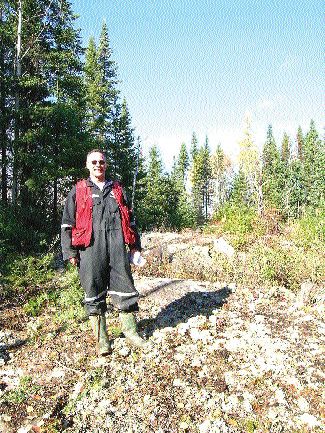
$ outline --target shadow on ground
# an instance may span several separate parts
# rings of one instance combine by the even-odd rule
[[[180,323],[187,322],[191,317],[195,317],[200,315],[208,317],[213,314],[213,311],[221,307],[226,303],[231,291],[227,286],[221,289],[213,292],[190,292],[178,299],[172,302],[162,309],[155,318],[142,320],[138,322],[139,329],[143,331],[148,337],[152,335],[155,330],[161,329],[167,327],[175,327]]]

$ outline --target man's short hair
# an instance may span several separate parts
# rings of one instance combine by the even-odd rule
[[[105,162],[107,158],[106,159],[106,155],[105,151],[104,151],[101,149],[94,149],[90,150],[87,154],[87,158],[86,158],[88,161],[88,157],[93,153],[100,153],[104,156]]]

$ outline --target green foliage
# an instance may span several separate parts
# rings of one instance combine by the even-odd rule
[[[51,291],[47,292],[41,292],[40,294],[29,299],[24,306],[23,309],[26,314],[33,317],[37,317],[38,316],[42,313],[43,309],[51,303],[55,302],[55,301],[57,297],[57,292],[55,291]]]
[[[257,220],[257,216],[256,212],[253,208],[242,205],[241,207],[231,204],[227,204],[220,208],[214,216],[214,219],[221,222],[223,231],[231,234],[240,235],[244,235],[250,233],[255,229]]]
[[[78,321],[82,321],[85,317],[85,313],[84,309],[82,305],[84,294],[82,287],[81,289],[78,273],[76,267],[69,267],[67,270],[62,276],[59,282],[60,288],[56,301],[57,312],[56,315],[56,320],[60,323],[73,322]]]
[[[317,209],[307,209],[302,217],[298,219],[291,222],[291,237],[297,244],[302,246],[307,247],[314,245],[324,245],[325,241],[325,205],[321,208]]]
[[[302,150],[303,182],[302,182],[304,190],[304,205],[315,207],[325,200],[325,144],[324,140],[320,140],[316,128],[315,124],[312,119],[310,127],[304,141]]]
[[[163,165],[160,154],[157,148],[154,145],[150,150],[147,171],[147,175],[145,179],[145,193],[141,205],[138,210],[137,214],[142,228],[149,229],[165,228],[169,226],[169,203],[170,199],[169,192],[169,184],[168,177],[163,172]]]
[[[195,136],[193,136],[192,159],[191,176],[193,209],[194,209],[196,222],[199,225],[203,224],[207,219],[208,215],[208,208],[210,200],[209,189],[209,184],[211,176],[211,169],[210,152],[208,138],[207,136],[204,145],[197,149],[196,140]]]
[[[281,208],[282,204],[282,195],[284,184],[284,178],[283,165],[281,161],[280,153],[275,142],[273,134],[272,126],[270,125],[267,132],[267,139],[263,148],[262,165],[262,186],[264,203],[264,207],[270,207]]]
[[[121,106],[117,105],[115,112],[112,126],[114,139],[108,142],[108,170],[112,178],[120,180],[125,188],[130,194],[132,189],[135,170],[136,170],[137,156],[138,149],[136,145],[133,132],[133,128],[131,126],[131,118],[125,98]]]
[[[108,334],[113,336],[115,338],[120,338],[123,333],[121,328],[116,326],[108,326],[107,329]]]
[[[230,203],[233,203],[234,205],[239,207],[247,205],[249,201],[249,192],[248,183],[246,178],[242,170],[239,170],[239,171],[236,175],[233,181],[232,189],[230,195]]]
[[[256,420],[248,419],[250,420],[246,420],[244,424],[245,432],[246,433],[254,433],[259,427],[259,422]]]
[[[22,290],[28,288],[38,288],[47,283],[54,277],[53,262],[53,254],[48,254],[40,257],[29,256],[25,257],[22,256],[15,259],[9,264],[9,270],[8,274],[5,278],[5,282],[11,286],[14,290]]]
[[[289,136],[285,133],[284,133],[281,145],[281,160],[285,163],[283,164],[288,165],[290,157],[290,151],[291,149],[290,140]]]
[[[1,234],[0,243],[0,255],[2,259],[0,263],[0,272],[5,272],[8,266],[8,263],[16,259],[18,255],[31,252],[38,253],[44,251],[43,245],[48,243],[50,237],[48,233],[45,232],[45,228],[43,227],[36,231],[26,226],[25,222],[26,220],[27,211],[18,206],[0,204],[0,230]]]
[[[211,180],[210,184],[212,188],[212,203],[213,209],[217,209],[224,204],[228,197],[229,183],[229,175],[231,164],[229,159],[225,154],[219,143],[216,150],[212,155],[210,159],[211,169]]]
[[[195,218],[194,211],[190,196],[186,189],[187,176],[189,165],[189,156],[184,142],[181,146],[180,151],[177,158],[174,162],[174,166],[168,179],[169,183],[168,191],[169,189],[169,226],[174,229],[179,230],[186,227],[193,227],[195,224]]]
[[[36,394],[40,390],[40,386],[34,383],[33,382],[32,377],[28,376],[21,376],[19,384],[17,388],[6,391],[0,396],[0,402],[7,404],[18,405],[27,401],[31,395]]]

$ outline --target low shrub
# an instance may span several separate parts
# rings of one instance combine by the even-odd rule
[[[290,236],[293,241],[299,245],[307,248],[313,245],[325,244],[325,208],[314,210],[307,210],[301,218],[296,220],[293,220],[290,225]]]
[[[266,221],[258,216],[255,209],[247,206],[240,206],[228,203],[217,211],[213,218],[213,223],[208,225],[205,229],[205,233],[212,233],[220,235],[224,233],[230,235],[232,245],[236,248],[242,249],[253,242],[257,238],[265,234],[267,229]]]
[[[43,309],[51,303],[55,303],[56,300],[58,296],[58,294],[57,290],[51,290],[47,292],[43,291],[39,294],[30,298],[25,304],[23,308],[25,313],[30,316],[35,317],[39,316],[42,313]]]
[[[5,282],[10,285],[13,289],[25,289],[31,287],[39,287],[49,282],[54,277],[55,273],[53,266],[53,254],[48,254],[39,257],[31,256],[20,256],[14,259],[9,266],[8,272],[4,278]]]
[[[74,322],[83,320],[85,317],[85,312],[83,306],[83,301],[84,293],[82,287],[81,289],[78,273],[76,267],[69,266],[66,271],[61,277],[58,282],[60,289],[55,303],[57,308],[56,319],[59,323],[69,322],[74,321]]]

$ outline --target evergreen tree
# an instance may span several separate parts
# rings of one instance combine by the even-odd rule
[[[103,105],[106,106],[106,117],[109,119],[115,106],[116,98],[119,94],[117,87],[118,82],[117,75],[117,66],[115,62],[112,57],[112,51],[110,47],[110,43],[108,35],[108,31],[106,23],[103,23],[100,36],[98,50],[98,60],[102,74],[101,78],[102,80],[102,86],[104,87],[105,93],[102,95],[103,99]]]
[[[191,141],[191,145],[190,152],[191,158],[192,164],[194,160],[198,153],[198,141],[195,132],[193,132],[192,135]]]
[[[227,157],[222,149],[219,143],[215,151],[211,158],[211,181],[213,193],[213,206],[214,210],[217,210],[219,206],[223,204],[226,200],[228,191],[227,190],[228,183],[227,174],[230,170],[231,164],[230,160]]]
[[[263,150],[262,160],[263,164],[262,169],[262,183],[264,204],[279,209],[281,208],[282,201],[283,181],[283,176],[280,155],[275,142],[273,134],[272,126],[270,125],[267,132],[267,138]]]
[[[103,104],[103,95],[104,91],[102,83],[102,72],[99,65],[96,46],[95,39],[91,37],[86,51],[84,71],[85,92],[85,96],[88,130],[98,141],[98,145],[105,145],[105,131],[103,127],[103,119],[105,116],[106,103]]]
[[[210,153],[207,136],[204,145],[199,148],[197,152],[192,152],[193,158],[191,170],[192,195],[193,203],[193,207],[195,210],[197,224],[202,224],[207,219],[210,203],[210,184],[211,176]]]
[[[284,133],[281,145],[281,159],[285,165],[288,165],[290,158],[290,141],[289,136],[285,133]]]
[[[301,160],[296,158],[290,162],[287,171],[287,175],[286,182],[284,190],[284,198],[283,202],[284,212],[287,218],[291,217],[296,218],[301,215],[301,209],[304,202],[303,172],[303,166]]]
[[[169,178],[169,184],[170,196],[172,196],[172,200],[170,200],[170,225],[177,229],[193,226],[194,222],[194,215],[189,194],[186,189],[187,173],[189,166],[189,157],[185,143],[182,143],[178,157],[174,161],[173,169]]]
[[[298,127],[296,142],[297,142],[297,154],[299,159],[302,160],[303,156],[304,138],[301,126]]]
[[[188,168],[189,168],[189,157],[185,143],[182,143],[181,146],[177,161],[177,170],[182,181],[185,187],[186,180]]]
[[[82,51],[78,33],[73,27],[74,17],[69,2],[65,0],[47,1],[26,0],[22,2],[14,2],[11,12],[14,18],[11,30],[15,36],[16,46],[15,60],[16,74],[14,78],[15,85],[11,89],[11,94],[6,98],[11,99],[15,113],[10,120],[12,131],[8,133],[14,138],[10,154],[10,164],[9,170],[13,175],[11,190],[12,200],[16,207],[14,216],[22,218],[21,225],[30,228],[31,237],[45,227],[45,233],[49,234],[51,228],[57,221],[58,196],[60,192],[57,178],[63,174],[60,165],[62,148],[56,140],[58,133],[61,137],[61,144],[70,147],[74,139],[70,132],[77,129],[65,128],[68,119],[61,117],[62,122],[55,131],[52,124],[57,112],[56,108],[57,104],[67,104],[73,111],[79,107],[82,92],[80,76],[81,70],[81,62],[79,57]],[[83,127],[78,119],[78,137]],[[78,157],[69,161],[70,166],[75,165]],[[26,243],[34,244],[32,239],[26,239]],[[82,117],[81,108],[78,114]],[[45,135],[49,140],[44,141]],[[8,50],[13,49],[9,45]]]
[[[97,140],[99,145],[108,148],[114,143],[114,128],[113,124],[116,113],[122,108],[118,105],[117,72],[117,67],[115,62],[112,58],[112,51],[110,46],[106,23],[103,23],[99,40],[98,49],[93,37],[90,38],[88,47],[86,51],[86,58],[84,71],[85,75],[86,105],[89,129],[91,133]]]
[[[127,105],[126,99],[124,99],[121,107],[118,111],[113,123],[114,139],[108,149],[108,159],[110,171],[113,178],[120,179],[130,195],[132,188],[134,173],[136,168],[137,152],[134,136],[134,131],[131,125],[131,117]]]
[[[245,175],[241,169],[239,169],[239,172],[235,175],[230,195],[230,202],[236,206],[236,207],[249,206],[250,204],[248,197],[249,197],[247,180]]]
[[[150,150],[147,171],[147,175],[145,181],[145,185],[146,193],[138,210],[137,214],[142,227],[147,229],[162,228],[168,227],[169,223],[169,216],[168,212],[169,208],[169,184],[167,176],[163,172],[163,165],[160,154],[156,146],[153,146]]]
[[[305,138],[302,150],[303,172],[303,182],[305,198],[304,202],[308,206],[317,207],[325,198],[325,152],[324,141],[320,140],[313,119],[310,123],[310,128]]]

